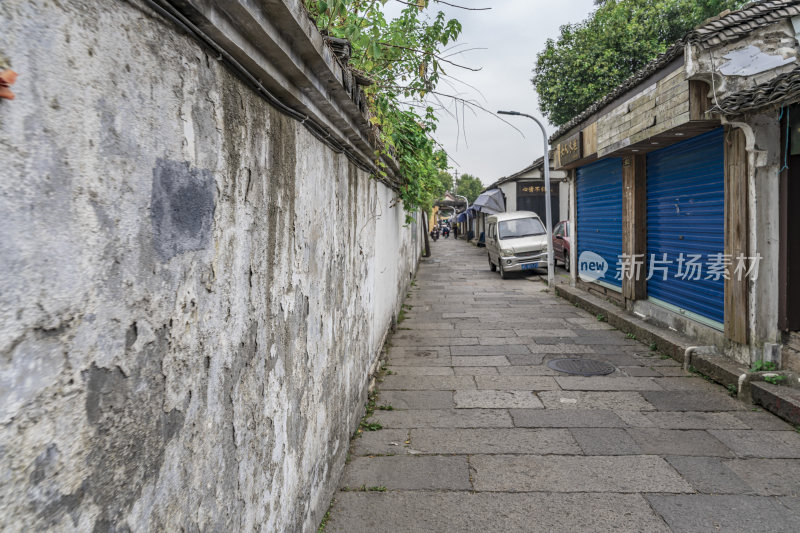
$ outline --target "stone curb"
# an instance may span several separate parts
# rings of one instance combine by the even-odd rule
[[[745,382],[739,383],[748,373],[748,369],[723,356],[706,354],[695,354],[690,357],[690,363],[694,370],[705,376],[726,387],[733,385],[738,390]]]
[[[783,419],[796,426],[800,426],[800,395],[797,390],[789,387],[776,385],[764,382],[750,382],[750,393],[753,403],[762,407]]]
[[[685,350],[693,344],[689,338],[655,326],[631,315],[626,311],[613,303],[601,299],[574,287],[563,285],[556,285],[555,291],[557,295],[595,315],[603,315],[608,323],[622,332],[635,335],[636,339],[645,344],[654,344],[657,350],[684,364],[685,368],[691,367],[695,371],[726,387],[735,386],[738,392],[737,398],[742,402],[756,404],[796,426],[800,426],[800,393],[797,389],[758,381],[763,373],[751,373],[748,369],[723,356],[697,353],[690,356],[690,361],[684,361]]]
[[[603,315],[608,324],[626,333],[633,334],[637,340],[647,345],[655,345],[656,350],[669,356],[679,362],[684,363],[684,354],[687,348],[692,345],[690,339],[674,332],[668,331],[648,323],[629,314],[615,304],[589,294],[579,289],[565,285],[557,285],[555,290],[557,295],[562,297],[595,315]]]

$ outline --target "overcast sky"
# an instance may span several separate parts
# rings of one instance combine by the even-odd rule
[[[487,109],[493,112],[499,109],[524,112],[542,118],[530,78],[536,55],[542,49],[547,38],[557,38],[560,25],[582,21],[595,7],[592,0],[447,0],[451,3],[472,7],[492,7],[487,11],[469,11],[432,3],[430,11],[443,10],[449,18],[456,18],[462,23],[463,31],[458,42],[465,48],[484,48],[448,58],[475,67],[482,67],[481,72],[470,72],[450,66],[445,71],[477,88],[481,93],[462,85],[456,89],[465,97],[477,99]],[[445,113],[440,113],[440,123],[436,137],[458,164],[450,163],[459,174],[468,173],[478,176],[485,185],[524,168],[543,154],[541,134],[535,122],[523,117],[505,117],[525,133],[525,137],[493,116],[478,110],[476,116],[467,110],[461,125]],[[389,15],[403,6],[391,0],[386,7]],[[453,89],[441,82],[438,91],[454,93]],[[548,135],[557,129],[547,124]]]

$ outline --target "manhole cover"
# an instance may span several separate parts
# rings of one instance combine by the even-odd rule
[[[572,374],[585,376],[600,375],[605,375],[615,372],[615,367],[608,363],[588,359],[570,358],[550,360],[547,364],[547,366],[557,371]]]

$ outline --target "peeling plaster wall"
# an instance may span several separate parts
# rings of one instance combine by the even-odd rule
[[[716,91],[718,101],[729,95],[768,81],[778,75],[796,68],[800,51],[791,21],[787,19],[778,23],[756,29],[745,37],[719,46],[704,48],[698,45],[687,46],[685,70],[687,77],[705,82]],[[712,82],[712,72],[716,73]],[[713,91],[708,95],[713,99]]]
[[[299,124],[275,111],[192,41],[128,2],[7,0],[0,3],[1,51],[20,74],[13,101],[0,101],[0,287],[0,513],[3,531],[313,531],[327,507],[339,474],[383,335],[400,305],[419,255],[418,234],[388,189],[321,144]]]
[[[781,333],[778,328],[779,274],[779,246],[780,240],[779,197],[780,185],[779,170],[782,166],[779,122],[777,114],[756,114],[745,117],[741,123],[732,123],[733,126],[745,127],[747,137],[753,138],[752,147],[748,138],[748,161],[749,255],[761,257],[757,279],[751,283],[749,292],[751,341],[749,362],[761,359],[774,361],[773,347],[781,343]]]

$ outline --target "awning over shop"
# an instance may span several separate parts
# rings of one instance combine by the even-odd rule
[[[490,189],[481,194],[474,202],[474,207],[478,209],[481,212],[489,214],[505,213],[505,205],[502,193],[500,189]]]
[[[476,218],[478,210],[475,206],[471,206],[468,210],[459,214],[456,220],[459,223],[467,221],[468,219],[471,220]]]

